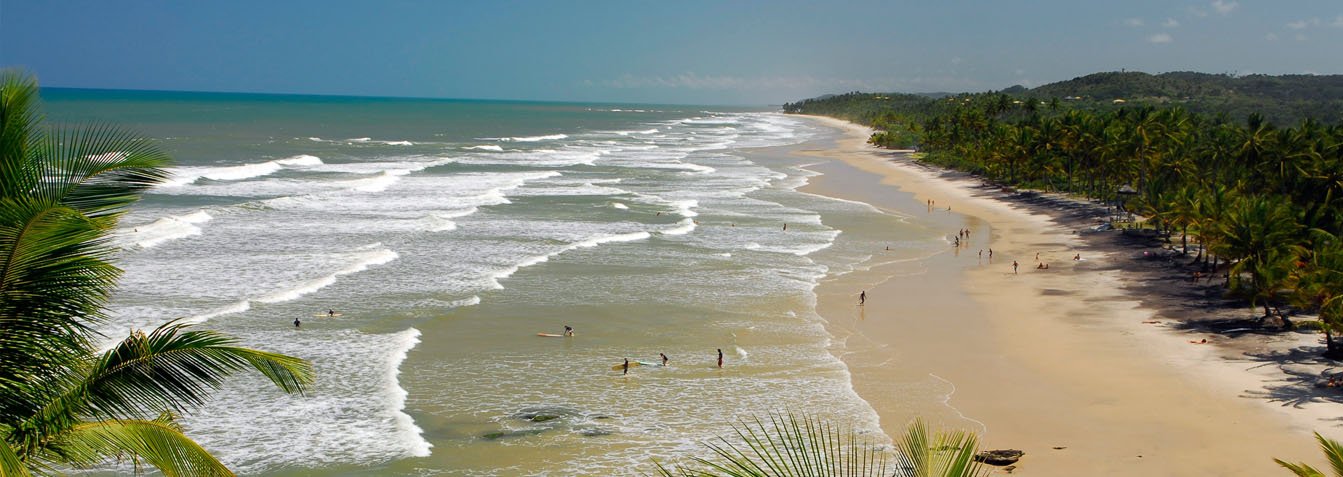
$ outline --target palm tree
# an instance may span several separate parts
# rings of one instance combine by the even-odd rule
[[[1280,199],[1260,196],[1237,199],[1233,204],[1224,221],[1217,224],[1219,240],[1215,250],[1221,256],[1238,260],[1229,272],[1230,282],[1234,289],[1243,289],[1242,275],[1250,276],[1249,290],[1252,306],[1262,302],[1265,317],[1270,315],[1269,304],[1276,291],[1284,285],[1288,277],[1287,272],[1295,261],[1299,247],[1297,240],[1298,225],[1289,205]]]
[[[313,380],[310,364],[297,358],[238,347],[232,338],[210,331],[190,331],[180,323],[167,323],[147,335],[137,331],[109,350],[99,353],[91,343],[99,336],[94,327],[105,320],[106,303],[121,271],[110,262],[113,252],[107,237],[121,215],[149,188],[164,180],[167,158],[147,140],[113,127],[95,126],[49,132],[41,128],[36,106],[38,86],[32,77],[11,71],[0,72],[0,475],[46,474],[68,466],[89,467],[113,458],[129,457],[156,467],[166,475],[231,475],[227,468],[180,431],[174,416],[202,403],[227,376],[250,366],[288,393],[302,393]]]
[[[1343,445],[1334,440],[1325,438],[1316,431],[1315,436],[1320,445],[1322,450],[1330,462],[1334,477],[1343,477]],[[1300,477],[1326,477],[1326,474],[1305,463],[1292,464],[1275,458],[1274,461],[1286,468],[1290,470],[1296,475]]]
[[[1294,278],[1293,303],[1304,309],[1312,309],[1317,311],[1325,336],[1326,349],[1324,356],[1335,359],[1343,358],[1343,347],[1334,342],[1334,336],[1343,331],[1343,245],[1338,238],[1325,232],[1317,232],[1317,239],[1309,254],[1310,260],[1300,265]]]
[[[741,442],[736,443],[720,437],[716,442],[706,444],[718,459],[692,458],[696,466],[676,465],[670,468],[656,462],[658,474],[664,477],[772,477],[776,476],[827,477],[891,476],[902,477],[975,477],[987,475],[987,469],[974,460],[977,448],[977,438],[973,433],[955,432],[931,434],[922,420],[915,420],[896,444],[896,451],[891,457],[868,441],[859,439],[852,431],[816,418],[802,417],[791,414],[770,414],[767,422],[758,418],[734,426],[735,433]],[[895,462],[888,465],[888,458]]]

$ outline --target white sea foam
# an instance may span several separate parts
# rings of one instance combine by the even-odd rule
[[[183,323],[195,324],[202,323],[216,317],[221,316],[245,312],[250,309],[250,302],[247,300],[242,300],[234,303],[183,319]]]
[[[173,168],[169,170],[170,178],[159,187],[179,187],[191,184],[202,178],[219,181],[236,181],[269,175],[289,167],[299,167],[319,165],[323,163],[320,158],[308,155],[300,155],[287,158],[258,163],[219,167],[189,167]]]
[[[135,227],[128,231],[123,229],[116,234],[115,242],[123,248],[135,247],[144,248],[150,248],[169,241],[202,234],[202,229],[197,226],[213,219],[211,215],[202,209],[185,215],[164,217],[148,224]]]
[[[556,140],[568,138],[569,136],[565,134],[553,134],[549,135],[514,137],[482,138],[477,138],[481,140],[490,140],[504,142],[535,142]]]
[[[611,131],[615,134],[623,136],[628,136],[634,134],[653,134],[659,132],[659,129],[655,128],[651,128],[653,129],[639,130],[615,131]]]
[[[332,273],[303,282],[289,288],[265,295],[254,300],[263,303],[276,303],[294,300],[302,296],[319,290],[336,282],[339,276],[361,272],[372,266],[385,264],[398,258],[398,254],[391,250],[384,248],[379,244],[363,247],[366,250],[354,254],[354,262]]]
[[[612,202],[611,201],[610,206],[617,209],[627,210],[629,208],[626,204],[618,202]]]
[[[463,149],[478,150],[485,150],[489,151],[502,152],[503,148],[497,145],[479,145],[475,146],[468,146]]]
[[[595,247],[602,244],[616,242],[627,242],[641,240],[649,238],[651,234],[647,232],[633,232],[635,233],[619,234],[600,237],[585,240],[571,245],[572,248],[588,248]]]
[[[663,235],[684,235],[693,231],[697,226],[693,219],[688,218],[684,218],[675,226],[659,232]]]

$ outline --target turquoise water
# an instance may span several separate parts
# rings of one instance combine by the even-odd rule
[[[730,432],[730,422],[766,411],[787,409],[841,417],[881,441],[874,411],[854,393],[816,309],[812,290],[821,279],[870,264],[872,251],[888,245],[913,256],[944,245],[934,234],[889,212],[796,191],[815,173],[804,168],[821,160],[790,154],[790,148],[825,145],[836,132],[774,112],[704,107],[56,90],[43,92],[48,118],[59,123],[109,120],[156,138],[176,160],[171,181],[157,188],[124,220],[115,237],[125,274],[112,305],[111,338],[179,317],[236,335],[248,345],[312,359],[320,377],[310,397],[284,396],[253,376],[235,380],[207,406],[184,419],[189,433],[242,475],[634,475],[651,470],[651,460],[701,453],[703,440]],[[667,353],[671,366],[635,367],[627,376],[610,368],[624,359],[654,361]],[[881,244],[843,231],[837,223],[883,228]],[[577,330],[574,338],[542,338],[537,332],[559,333],[566,323]],[[716,368],[717,349],[725,353],[725,368]],[[342,316],[317,317],[330,308]]]

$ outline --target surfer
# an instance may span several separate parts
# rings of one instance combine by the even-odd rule
[[[563,335],[567,337],[570,337],[574,336],[574,332],[573,328],[567,325],[564,326],[564,331]]]
[[[295,318],[294,322],[293,322],[295,327],[298,328],[300,327],[301,323],[300,319],[299,318]]]
[[[784,223],[783,226],[782,230],[785,231],[787,230],[787,223]]]
[[[334,317],[336,314],[336,312],[332,309],[328,309],[327,314],[328,317]]]
[[[669,359],[665,353],[659,353],[662,361],[662,366],[666,367],[669,360]]]
[[[859,295],[860,300],[859,305],[863,305],[865,302],[865,298],[866,294],[864,290],[860,292],[860,297]]]
[[[723,353],[721,349],[717,349],[718,356],[717,361],[717,367],[721,369],[723,366]]]
[[[623,363],[622,366],[622,375],[627,375],[630,365],[628,358],[625,358]]]

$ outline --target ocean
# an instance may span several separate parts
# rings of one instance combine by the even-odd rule
[[[871,440],[886,444],[873,409],[853,391],[841,350],[816,312],[816,284],[848,272],[945,248],[944,237],[896,212],[798,191],[822,159],[795,153],[803,147],[825,147],[838,133],[805,119],[765,110],[714,107],[404,99],[47,89],[42,92],[48,121],[60,124],[100,121],[119,124],[154,138],[175,160],[170,181],[152,190],[123,221],[113,237],[124,274],[111,303],[112,320],[102,329],[110,340],[178,318],[236,336],[247,346],[311,359],[318,379],[308,396],[285,395],[251,373],[230,381],[208,404],[183,418],[188,433],[241,475],[638,475],[653,471],[653,462],[705,455],[704,442],[732,433],[731,423],[776,411],[805,413],[849,423]],[[611,368],[627,359],[655,364],[667,354],[670,366],[635,366],[627,375]],[[538,333],[561,333],[566,325],[576,330],[571,338],[539,337]],[[845,232],[860,225],[881,234]]]

